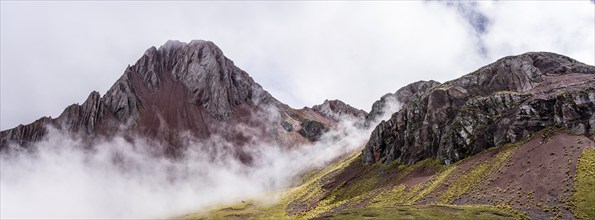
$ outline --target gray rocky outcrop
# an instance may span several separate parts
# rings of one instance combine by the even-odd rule
[[[95,91],[90,94],[86,100],[82,105],[74,104],[66,108],[60,116],[56,119],[54,123],[58,125],[58,127],[62,127],[66,128],[71,131],[78,131],[90,134],[95,134],[98,127],[98,123],[104,120],[104,117],[109,117],[106,111],[106,107],[101,100],[101,95]]]
[[[488,148],[518,141],[544,128],[557,127],[568,129],[577,134],[594,133],[595,129],[595,67],[587,65],[561,55],[543,52],[535,52],[514,56],[506,57],[458,79],[438,85],[429,86],[426,92],[419,91],[407,96],[412,98],[403,103],[401,109],[388,120],[380,123],[374,130],[363,152],[363,162],[367,163],[397,161],[404,164],[412,164],[426,158],[434,158],[448,164],[462,159]]]

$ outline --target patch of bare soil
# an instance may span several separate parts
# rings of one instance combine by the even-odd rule
[[[224,218],[227,219],[241,220],[245,220],[252,219],[252,217],[256,214],[231,214],[229,215],[225,215]]]
[[[246,206],[239,208],[229,207],[218,210],[221,211],[239,211],[246,210],[246,209],[254,207],[254,205],[252,204],[247,204]]]
[[[424,183],[431,179],[437,171],[436,168],[432,167],[423,166],[419,168],[414,170],[406,176],[400,181],[399,180],[400,184],[404,184],[409,188],[411,188],[419,184],[423,184]]]

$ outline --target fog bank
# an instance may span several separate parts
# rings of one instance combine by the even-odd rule
[[[188,147],[183,157],[175,160],[160,155],[161,146],[141,138],[128,141],[121,137],[98,141],[90,146],[74,135],[50,128],[47,138],[31,147],[32,153],[13,151],[0,155],[0,199],[1,219],[40,219],[97,219],[166,218],[190,213],[218,203],[236,201],[253,197],[272,201],[276,198],[262,198],[263,193],[297,184],[299,175],[309,170],[321,167],[343,155],[360,150],[369,138],[370,130],[356,127],[357,122],[344,120],[337,127],[324,134],[320,141],[292,149],[287,149],[268,143],[244,147],[255,158],[254,164],[247,166],[234,156],[237,147],[227,142],[224,137],[214,136],[207,140],[187,139]],[[387,109],[385,119],[399,106],[390,104]]]

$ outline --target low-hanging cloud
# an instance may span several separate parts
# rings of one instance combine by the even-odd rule
[[[341,121],[336,127],[325,133],[319,141],[292,148],[283,148],[270,143],[260,143],[242,147],[255,160],[248,165],[240,161],[236,155],[239,148],[220,136],[214,136],[206,140],[197,140],[186,134],[186,149],[181,157],[174,159],[163,156],[163,146],[142,138],[127,139],[120,137],[94,141],[91,145],[75,135],[51,128],[46,138],[25,151],[15,145],[8,153],[0,154],[0,210],[0,219],[106,219],[171,218],[206,208],[215,204],[253,198],[274,202],[275,197],[263,197],[263,193],[288,187],[299,183],[299,177],[305,172],[322,167],[337,158],[360,149],[369,138],[370,130],[356,126],[362,122],[350,119]],[[398,104],[388,104],[384,113],[389,115],[398,109]],[[247,135],[251,134],[249,127],[235,126]]]

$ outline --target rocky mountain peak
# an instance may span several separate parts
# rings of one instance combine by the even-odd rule
[[[520,55],[504,57],[493,63],[479,69],[458,79],[447,82],[442,85],[443,88],[455,86],[461,87],[462,86],[468,87],[471,93],[478,93],[485,95],[500,91],[527,92],[551,78],[569,74],[593,74],[595,73],[591,66],[584,64],[565,56],[553,53],[545,52],[531,52]]]
[[[264,99],[271,99],[270,95],[266,92],[246,73],[234,65],[232,61],[225,57],[222,51],[211,41],[195,40],[188,43],[177,41],[169,41],[157,49],[153,47],[149,48],[137,62],[126,70],[127,74],[140,78],[148,91],[152,94],[161,87],[167,81],[174,81],[183,84],[189,93],[187,101],[204,107],[215,119],[228,119],[236,106],[244,103],[253,104]],[[111,90],[122,90],[121,85],[115,86]],[[124,76],[123,81],[130,80],[130,76]]]
[[[505,57],[460,78],[440,84],[432,83],[415,92],[410,86],[417,87],[415,83],[399,90],[406,97],[411,97],[403,102],[401,109],[388,120],[379,124],[374,130],[363,152],[364,163],[397,161],[406,164],[412,164],[420,160],[431,157],[448,164],[479,152],[490,147],[516,142],[544,128],[555,126],[566,129],[578,134],[595,132],[595,68],[558,54],[543,52],[532,52],[514,56]]]
[[[282,146],[290,146],[315,140],[330,127],[335,126],[336,122],[332,119],[310,109],[301,110],[293,109],[275,99],[248,75],[223,54],[220,48],[210,41],[196,40],[187,43],[176,41],[169,41],[159,47],[151,47],[146,50],[136,63],[127,67],[123,74],[103,96],[96,92],[92,92],[84,103],[71,105],[56,119],[49,118],[30,124],[0,132],[0,150],[6,149],[11,142],[22,146],[38,141],[46,135],[48,126],[79,134],[91,140],[97,136],[111,137],[117,135],[141,137],[155,140],[166,145],[170,154],[185,146],[184,141],[188,139],[184,134],[188,134],[192,138],[204,139],[216,135],[226,137],[226,140],[238,146],[242,146],[256,140],[264,142],[275,141]],[[251,129],[249,134],[244,131],[243,126]],[[247,156],[240,152],[238,155]],[[301,130],[308,132],[297,132]]]

